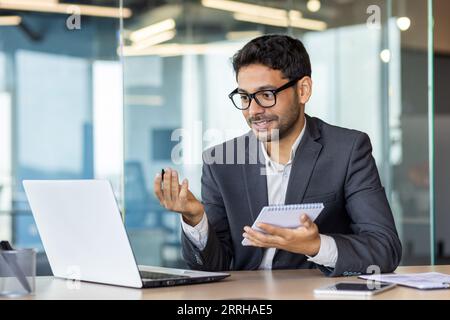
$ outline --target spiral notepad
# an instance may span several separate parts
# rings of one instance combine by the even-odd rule
[[[253,224],[252,228],[261,232],[264,232],[256,226],[259,223],[264,223],[285,228],[297,228],[301,226],[300,219],[301,215],[306,214],[313,222],[324,208],[323,203],[309,203],[305,204],[279,205],[264,206]],[[244,245],[249,245],[249,241],[245,237],[242,243]]]

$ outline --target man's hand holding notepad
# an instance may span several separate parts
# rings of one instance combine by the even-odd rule
[[[257,218],[253,224],[252,229],[262,232],[265,232],[256,226],[260,223],[270,224],[277,227],[294,229],[301,227],[300,217],[305,213],[313,222],[324,208],[323,203],[311,203],[309,204],[279,205],[266,206],[262,208]],[[247,246],[251,244],[248,239],[244,238],[241,245]]]

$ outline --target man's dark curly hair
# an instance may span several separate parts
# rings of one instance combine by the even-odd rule
[[[255,38],[249,42],[232,57],[232,62],[236,78],[240,69],[251,64],[261,64],[276,70],[280,70],[286,79],[292,80],[302,78],[305,76],[311,76],[311,66],[309,56],[302,42],[299,40],[286,35],[276,35],[265,35]]]

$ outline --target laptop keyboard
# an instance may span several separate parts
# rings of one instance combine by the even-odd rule
[[[179,275],[163,273],[155,272],[144,271],[140,271],[141,278],[144,279],[156,280],[163,279],[179,279],[190,278],[187,276]]]

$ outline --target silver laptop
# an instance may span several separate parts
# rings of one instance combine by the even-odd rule
[[[217,273],[148,266],[138,266],[131,247],[112,188],[109,182],[105,180],[24,180],[23,185],[44,247],[53,273],[55,277],[115,285],[139,288],[143,288],[209,282],[219,280],[230,275],[226,273]],[[153,240],[149,238],[149,243]]]

